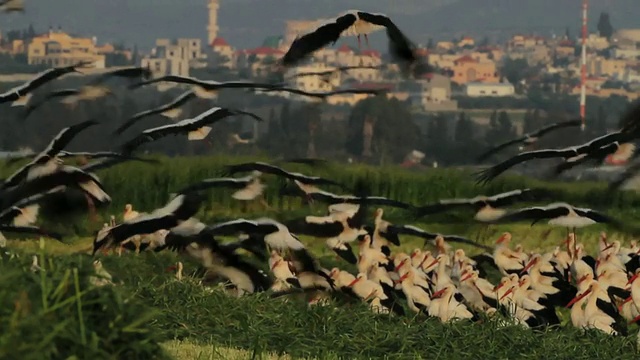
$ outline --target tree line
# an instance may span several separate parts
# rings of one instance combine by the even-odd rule
[[[254,112],[266,120],[256,126],[249,118],[231,118],[216,124],[207,141],[191,142],[182,136],[166,138],[144,146],[142,150],[148,152],[160,152],[170,155],[196,155],[217,153],[232,154],[282,156],[308,156],[382,164],[400,163],[409,152],[417,150],[426,153],[426,162],[436,161],[443,165],[473,165],[474,156],[491,146],[510,139],[523,131],[530,132],[547,124],[571,119],[571,113],[560,107],[527,111],[515,122],[513,113],[498,109],[478,115],[464,112],[425,114],[412,113],[410,104],[382,96],[365,99],[352,107],[292,101],[287,99],[235,90],[221,91],[217,100],[198,99],[185,106],[184,117],[194,116],[213,106],[225,106]],[[133,126],[120,136],[110,135],[120,124],[134,114],[169,102],[186,89],[177,88],[162,92],[147,88],[131,91],[126,89],[126,84],[116,80],[111,86],[116,95],[90,103],[80,103],[73,109],[54,100],[45,103],[25,120],[23,108],[0,104],[0,150],[15,150],[26,147],[36,150],[44,148],[50,139],[62,128],[91,118],[100,121],[103,125],[90,129],[73,141],[69,149],[87,151],[112,150],[145,129],[170,123],[169,119],[159,116],[152,116]],[[605,133],[625,107],[603,103],[591,110],[587,130],[583,132],[573,128],[562,130],[543,139],[541,146],[552,147],[573,145]],[[30,101],[37,102],[45,94],[54,89],[78,86],[82,80],[76,77],[61,80],[43,87]],[[250,143],[242,144],[232,141],[233,134],[239,134]],[[515,154],[519,149],[513,149],[498,155],[497,159]]]

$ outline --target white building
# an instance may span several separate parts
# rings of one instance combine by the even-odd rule
[[[341,75],[339,71],[335,71],[327,74],[319,75],[310,75],[308,74],[326,72],[336,70],[336,67],[328,66],[322,63],[315,63],[305,66],[300,66],[292,68],[285,74],[285,79],[296,86],[296,88],[309,92],[328,92],[340,86],[341,80]]]
[[[189,76],[189,69],[192,67],[198,67],[205,66],[206,55],[202,52],[201,39],[180,39],[173,41],[166,39],[158,39],[150,57],[146,57],[141,60],[141,67],[149,67],[155,76],[172,75],[185,76]]]
[[[510,83],[485,83],[474,82],[465,84],[465,94],[468,96],[473,97],[494,96],[492,97],[512,96],[515,94],[515,90],[514,86]]]

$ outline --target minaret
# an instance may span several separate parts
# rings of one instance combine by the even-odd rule
[[[207,28],[208,38],[208,46],[217,38],[219,29],[218,26],[217,21],[219,5],[219,0],[208,0],[209,2],[208,6],[209,12],[209,19]]]

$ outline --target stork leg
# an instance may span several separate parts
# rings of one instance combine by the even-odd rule
[[[267,210],[273,210],[273,208],[268,204],[263,196],[260,196],[259,201],[262,206]]]
[[[358,45],[358,49],[362,48],[361,47],[361,35],[358,34],[357,37]]]
[[[137,238],[134,241],[135,249],[135,253],[137,256],[140,252],[141,240],[141,238]]]
[[[365,43],[368,50],[369,48],[370,50],[370,47],[368,39],[368,34],[364,34]]]
[[[98,220],[97,218],[97,214],[93,200],[89,195],[85,193],[85,197],[87,201],[88,211],[89,209],[89,217],[92,222],[96,222]]]

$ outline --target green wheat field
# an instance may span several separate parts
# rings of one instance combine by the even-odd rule
[[[419,316],[375,315],[365,305],[342,303],[339,298],[332,305],[311,307],[295,298],[271,300],[266,293],[233,299],[215,288],[202,287],[196,272],[198,263],[170,252],[100,256],[104,267],[112,275],[115,285],[99,287],[91,285],[94,259],[88,254],[93,234],[112,213],[119,221],[125,204],[130,203],[139,211],[150,211],[165,204],[171,194],[186,185],[206,178],[219,176],[223,165],[267,159],[230,157],[162,158],[160,164],[128,163],[97,173],[113,199],[112,204],[99,210],[100,220],[95,222],[82,215],[67,219],[42,215],[42,226],[65,236],[62,242],[48,239],[10,239],[9,248],[14,255],[2,257],[0,266],[0,359],[417,359],[637,359],[638,326],[630,326],[629,337],[613,337],[595,332],[585,332],[571,327],[568,311],[560,310],[563,327],[536,333],[493,319],[486,319],[477,323],[463,322],[444,325],[437,320]],[[471,172],[449,169],[430,169],[409,171],[391,167],[329,165],[314,169],[301,165],[285,165],[287,169],[331,178],[347,185],[354,185],[358,179],[366,178],[372,186],[372,193],[419,205],[450,197],[470,197],[528,187],[545,188],[563,201],[600,210],[631,223],[637,223],[640,197],[632,193],[609,194],[604,183],[549,183],[510,176],[499,178],[486,187],[475,186]],[[387,220],[400,224],[414,224],[429,231],[462,235],[490,245],[505,231],[512,231],[514,244],[521,243],[529,251],[544,251],[560,245],[567,231],[542,224],[479,225],[472,221],[473,212],[445,214],[414,221],[411,215],[399,210],[390,210],[384,213]],[[245,208],[230,197],[230,191],[212,189],[197,217],[208,224],[239,217],[251,218],[265,216],[283,220],[327,211],[322,204],[305,205],[298,199],[278,197],[278,180],[269,181],[266,199],[273,209]],[[325,247],[323,240],[303,237],[303,241],[326,268],[335,266],[354,271]],[[598,225],[578,232],[579,240],[593,253],[600,231],[607,231],[609,239],[630,240],[630,236]],[[185,262],[184,278],[180,282],[166,268],[178,261]],[[421,240],[405,237],[396,252],[425,246]],[[43,271],[29,271],[35,254]],[[0,176],[6,176],[21,163],[0,170]],[[462,247],[470,254],[478,254],[477,249]]]

